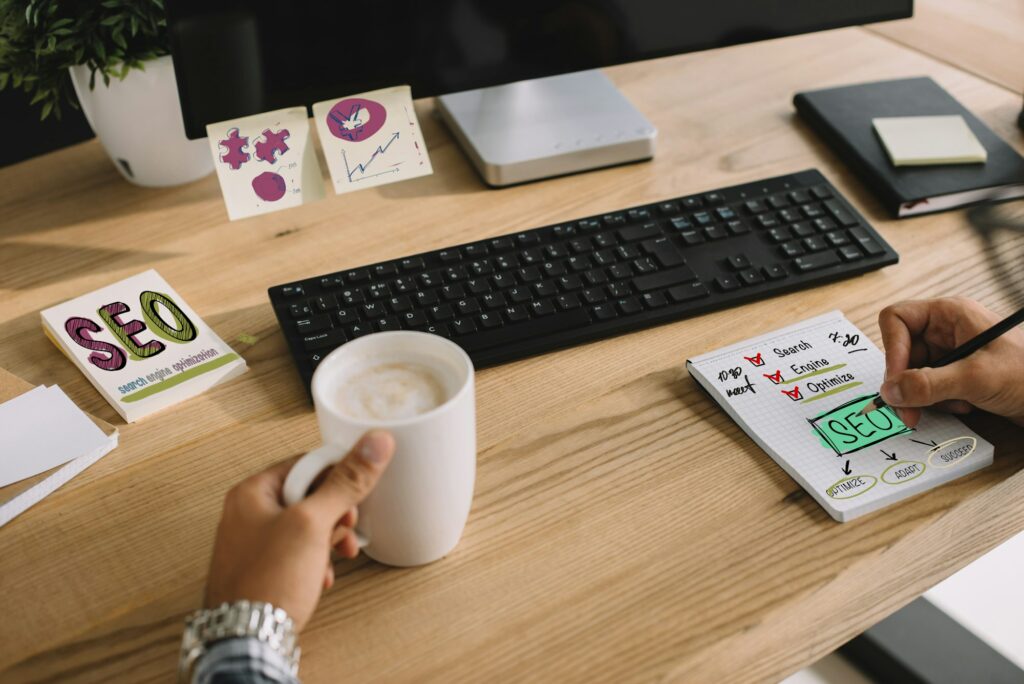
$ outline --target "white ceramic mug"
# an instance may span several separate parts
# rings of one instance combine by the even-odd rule
[[[476,447],[474,369],[470,358],[457,344],[436,335],[413,331],[395,331],[372,334],[346,343],[327,356],[316,369],[312,382],[312,396],[324,445],[304,455],[289,472],[284,487],[285,504],[291,505],[303,499],[313,481],[325,468],[340,461],[366,431],[376,428],[388,430],[394,437],[397,451],[374,489],[359,506],[357,530],[361,548],[373,559],[392,566],[413,566],[429,563],[447,555],[458,543],[469,514],[475,481]],[[429,368],[443,384],[447,400],[440,406],[411,418],[391,420],[356,419],[341,413],[332,399],[351,368],[398,362],[415,363]]]

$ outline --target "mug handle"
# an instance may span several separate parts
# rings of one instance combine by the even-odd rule
[[[311,484],[324,469],[337,463],[341,460],[348,450],[336,445],[324,445],[301,457],[292,467],[285,480],[283,491],[284,502],[288,506],[292,506],[304,499]],[[369,542],[368,538],[358,531],[354,531],[360,549],[364,548]]]

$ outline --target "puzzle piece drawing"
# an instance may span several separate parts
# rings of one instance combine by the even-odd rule
[[[289,148],[285,142],[290,135],[288,130],[284,128],[274,133],[268,128],[263,131],[262,135],[264,139],[255,143],[255,154],[257,159],[273,164],[277,161],[276,156],[285,154]]]
[[[246,136],[240,136],[239,128],[231,128],[226,139],[219,141],[219,145],[228,150],[220,156],[220,160],[228,164],[232,169],[237,170],[246,162],[250,160],[251,155],[243,149],[248,146],[249,138]]]

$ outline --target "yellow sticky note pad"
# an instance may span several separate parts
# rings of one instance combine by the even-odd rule
[[[987,152],[960,115],[945,116],[925,116],[874,118],[872,123],[894,166],[983,163],[987,160]]]

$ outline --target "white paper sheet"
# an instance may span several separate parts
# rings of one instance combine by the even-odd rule
[[[0,405],[0,487],[31,477],[82,456],[102,449],[111,440],[57,386],[47,387],[40,386]]]

